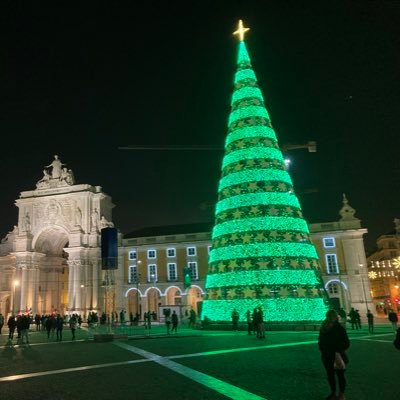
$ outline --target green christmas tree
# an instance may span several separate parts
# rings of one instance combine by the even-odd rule
[[[212,233],[212,247],[209,258],[209,268],[206,283],[207,295],[202,308],[202,319],[206,317],[214,321],[230,321],[234,308],[239,312],[241,320],[245,320],[246,311],[262,306],[265,321],[311,321],[315,322],[323,320],[328,307],[327,298],[319,272],[318,255],[311,241],[307,224],[303,217],[299,201],[294,192],[292,181],[285,166],[285,162],[260,91],[243,38],[245,30],[240,20],[237,32],[240,36],[239,49],[229,121],[215,216],[215,223]]]

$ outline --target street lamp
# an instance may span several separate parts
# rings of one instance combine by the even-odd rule
[[[140,278],[141,274],[137,272],[135,279],[136,287],[137,301],[137,305],[136,312],[137,322],[139,322],[141,318],[141,307],[140,296],[139,292]]]
[[[14,316],[15,314],[15,306],[16,300],[15,302],[16,291],[16,287],[19,286],[20,282],[18,280],[14,280],[13,283],[13,301],[12,312]]]
[[[158,311],[157,304],[157,299],[156,282],[156,273],[151,273],[150,276],[150,280],[153,284],[154,290],[154,311],[155,313],[157,311],[156,315],[157,313],[158,315]]]
[[[364,299],[366,310],[368,309],[367,304],[366,294],[365,289],[363,275],[365,274],[362,272],[363,264],[361,263],[359,263],[359,266],[361,270],[360,274],[361,276],[361,280],[363,291]]]

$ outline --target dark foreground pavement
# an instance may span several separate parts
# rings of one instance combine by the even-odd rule
[[[31,346],[0,346],[0,400],[27,399],[37,400],[112,399],[226,399],[255,400],[260,399],[277,400],[324,399],[329,392],[316,343],[318,332],[267,332],[267,340],[259,340],[242,332],[206,332],[184,329],[175,336],[166,336],[163,327],[157,327],[150,336],[136,334],[129,340],[104,343],[96,343],[91,340],[91,334],[85,330],[79,331],[76,342],[65,341],[60,343],[48,339],[41,333],[31,332]],[[369,335],[367,331],[349,331],[351,346],[349,353],[350,362],[346,374],[348,382],[347,399],[368,400],[397,399],[400,395],[399,379],[400,367],[400,352],[395,349],[392,343],[394,334],[388,325],[379,325],[374,335]],[[64,333],[64,339],[70,339],[70,333],[67,329]],[[0,337],[0,344],[5,344],[7,336]]]

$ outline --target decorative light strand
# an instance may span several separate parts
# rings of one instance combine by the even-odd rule
[[[292,185],[292,181],[289,175],[286,170],[266,169],[262,169],[260,170],[246,170],[238,172],[233,173],[224,177],[220,181],[218,191],[222,191],[226,187],[243,183],[247,182],[260,181],[279,181],[287,184]]]
[[[264,101],[263,98],[262,94],[260,89],[256,87],[243,87],[233,92],[231,105],[238,101],[246,98],[259,99],[260,101]]]
[[[275,230],[279,231],[290,230],[306,233],[310,233],[306,222],[303,218],[285,217],[280,216],[278,217],[261,217],[245,218],[238,220],[231,220],[214,226],[212,233],[212,240],[222,235],[241,232],[250,231],[269,230],[267,231]]]
[[[241,119],[253,117],[260,117],[269,118],[269,116],[266,110],[263,106],[248,106],[246,107],[240,108],[232,112],[231,112],[228,123],[230,124]]]
[[[237,129],[232,132],[228,135],[225,144],[225,148],[231,143],[237,140],[249,138],[260,137],[271,139],[274,141],[278,141],[276,135],[273,129],[267,126],[253,126],[249,127],[245,127]]]
[[[256,205],[263,205],[278,204],[286,206],[290,206],[300,208],[299,202],[297,198],[293,193],[289,192],[280,193],[278,192],[265,192],[263,193],[251,193],[243,194],[221,200],[217,204],[215,213],[218,214],[223,211],[240,207]]]
[[[306,243],[290,242],[284,242],[278,243],[274,242],[266,243],[250,243],[239,245],[233,245],[212,249],[209,256],[209,263],[215,262],[221,260],[225,260],[238,258],[263,257],[271,256],[284,257],[301,257],[318,258],[314,245]]]
[[[249,80],[256,81],[256,77],[254,71],[251,69],[244,69],[236,72],[235,77],[235,83],[239,83],[240,82]]]
[[[308,285],[313,286],[321,284],[317,278],[314,270],[258,270],[238,271],[234,273],[229,272],[225,273],[212,274],[207,276],[206,285],[207,289],[211,288],[230,287],[256,285],[296,285],[301,286]]]
[[[244,161],[254,159],[275,159],[282,162],[284,159],[280,150],[272,147],[266,147],[257,146],[248,148],[237,150],[230,153],[225,156],[223,160],[222,168],[225,168],[228,164],[235,163],[239,161]]]

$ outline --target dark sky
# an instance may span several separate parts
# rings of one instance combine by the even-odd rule
[[[21,191],[33,189],[55,153],[74,171],[77,182],[102,186],[115,202],[114,221],[124,234],[145,226],[211,221],[214,207],[201,207],[205,203],[215,203],[223,151],[176,152],[122,151],[117,147],[132,144],[202,144],[222,146],[225,139],[235,68],[237,42],[231,34],[240,18],[252,29],[247,37],[247,46],[280,144],[317,141],[318,153],[309,153],[305,150],[293,151],[291,173],[308,222],[337,221],[344,191],[369,233],[365,239],[369,248],[379,235],[392,230],[394,217],[400,217],[399,195],[400,39],[400,3],[395,1],[363,2],[295,2],[209,1],[163,2],[147,1],[129,8],[116,2],[99,1],[86,8],[67,5],[24,7],[17,2],[5,1],[0,7],[0,105],[1,159],[0,232],[2,237],[16,223],[17,211],[14,202]],[[319,189],[312,193],[303,193],[308,189]]]

